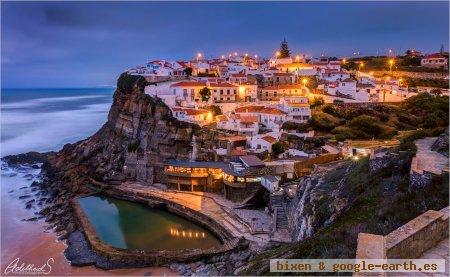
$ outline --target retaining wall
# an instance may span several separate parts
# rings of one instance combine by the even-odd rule
[[[124,265],[126,267],[138,265],[145,266],[157,266],[164,265],[175,262],[182,262],[189,263],[230,252],[241,250],[248,247],[248,241],[241,237],[234,237],[229,230],[204,214],[198,212],[169,200],[147,195],[140,195],[140,193],[117,191],[113,189],[102,191],[102,194],[117,198],[145,204],[151,207],[162,207],[171,212],[193,221],[198,224],[211,231],[223,243],[220,247],[203,250],[199,249],[173,250],[150,251],[121,249],[109,245],[100,240],[88,218],[79,204],[77,197],[71,201],[76,213],[79,225],[84,232],[91,246],[96,252],[110,260]]]
[[[419,258],[423,253],[436,245],[449,236],[449,206],[439,211],[430,210],[412,220],[385,236],[363,233],[358,233],[358,242],[356,259],[412,259]],[[359,273],[354,276],[373,276],[375,273]],[[377,273],[378,276],[385,276],[385,273]]]

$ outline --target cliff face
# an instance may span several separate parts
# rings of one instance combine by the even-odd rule
[[[171,158],[178,159],[188,159],[192,150],[191,142],[194,135],[200,148],[198,152],[200,157],[207,155],[204,150],[213,148],[208,143],[215,134],[201,130],[195,125],[178,121],[172,117],[170,109],[159,99],[151,97],[143,92],[147,81],[142,77],[123,74],[119,78],[117,88],[113,97],[113,103],[109,112],[107,122],[93,136],[74,144],[68,144],[59,152],[50,156],[47,168],[52,174],[56,174],[62,186],[69,186],[73,192],[84,189],[84,185],[94,180],[111,184],[117,184],[125,180],[137,180],[151,183],[161,180],[162,160]]]
[[[293,198],[288,207],[288,217],[293,237],[295,241],[300,241],[314,235],[318,229],[331,224],[341,213],[347,206],[349,202],[349,197],[346,193],[345,189],[346,173],[351,168],[351,164],[347,162],[338,162],[324,166],[320,166],[310,175],[302,178],[299,183],[296,196]]]

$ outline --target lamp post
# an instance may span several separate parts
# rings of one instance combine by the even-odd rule
[[[196,59],[197,57],[197,62],[200,61],[198,60],[202,58],[202,54],[201,53],[197,53]]]
[[[390,71],[390,75],[392,75],[392,68],[394,63],[394,59],[390,59],[389,62]]]
[[[360,76],[360,73],[363,67],[364,67],[364,63],[362,61],[361,63],[360,61],[359,66],[358,76]]]
[[[304,87],[306,88],[306,85],[308,83],[308,79],[307,78],[303,78],[302,81]],[[304,90],[307,91],[306,89]]]

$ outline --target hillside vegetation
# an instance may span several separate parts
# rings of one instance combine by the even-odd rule
[[[290,122],[283,125],[284,129],[296,130],[302,132],[313,130],[318,134],[322,134],[334,139],[341,141],[348,139],[387,139],[392,138],[398,134],[398,131],[415,130],[420,128],[427,129],[438,129],[442,131],[448,126],[449,100],[448,96],[434,96],[424,93],[407,99],[399,106],[388,105],[382,104],[370,106],[358,105],[343,105],[327,104],[313,111],[312,117],[308,123],[302,124],[297,124]]]
[[[342,173],[330,171],[328,179],[343,179],[344,186],[339,190],[346,195],[349,202],[346,209],[329,225],[324,227],[311,237],[299,242],[274,248],[262,253],[251,261],[246,271],[247,274],[269,274],[268,269],[269,259],[280,257],[298,259],[308,259],[327,258],[331,259],[348,258],[354,258],[356,254],[357,240],[358,233],[362,232],[382,235],[386,235],[392,231],[428,210],[440,210],[448,205],[449,190],[448,175],[442,178],[435,178],[431,185],[419,191],[409,190],[409,168],[412,152],[408,151],[401,155],[401,162],[385,168],[378,172],[370,173],[368,159],[353,162],[349,171]],[[329,218],[330,209],[327,205],[329,195],[313,210],[322,211],[324,218]]]

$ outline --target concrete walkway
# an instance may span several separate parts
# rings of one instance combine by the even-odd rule
[[[427,137],[429,138],[420,139],[415,142],[417,149],[416,157],[417,161],[416,165],[413,169],[419,173],[423,173],[423,171],[431,172],[435,174],[440,175],[443,170],[447,168],[448,170],[448,158],[440,153],[431,150],[432,144],[438,139],[435,137]]]
[[[117,188],[129,191],[138,192],[155,196],[169,200],[202,213],[217,221],[229,230],[235,237],[243,237],[260,245],[265,245],[269,240],[268,234],[255,234],[247,224],[234,213],[234,203],[223,198],[221,199],[217,196],[202,192],[185,192],[168,190],[164,190],[159,187],[153,186],[145,186],[138,183],[123,183]]]

